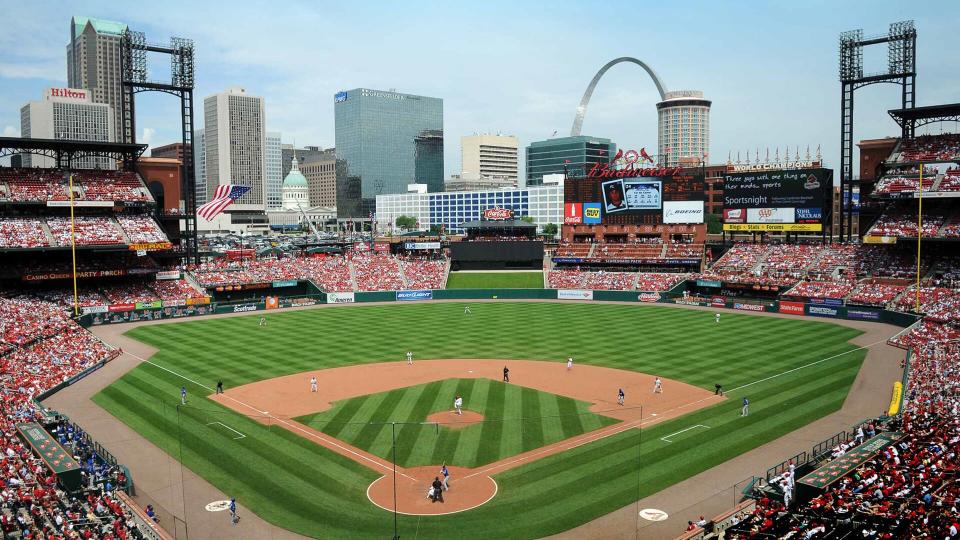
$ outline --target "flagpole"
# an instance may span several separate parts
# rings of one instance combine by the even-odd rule
[[[923,164],[920,164],[919,188],[918,211],[918,225],[917,248],[916,292],[915,303],[915,311],[920,314],[920,300],[921,256],[922,226],[922,210],[923,188]]]

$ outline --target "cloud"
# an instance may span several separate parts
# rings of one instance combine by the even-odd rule
[[[60,63],[54,62],[42,62],[38,63],[23,64],[13,63],[0,63],[0,78],[13,79],[36,79],[62,81],[64,77],[64,68]]]
[[[3,130],[3,137],[19,137],[19,129],[10,125],[6,125]]]
[[[150,145],[155,134],[156,134],[156,130],[152,128],[143,128],[142,135],[140,138],[139,143],[142,144]]]

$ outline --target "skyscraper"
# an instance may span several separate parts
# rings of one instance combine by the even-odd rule
[[[206,153],[204,128],[194,129],[193,139],[192,138],[195,149],[194,157],[195,169],[195,174],[194,179],[196,195],[196,204],[199,206],[207,202],[207,192],[206,163],[205,159]]]
[[[443,99],[361,88],[337,93],[335,97],[335,136],[336,156],[342,163],[337,172],[337,202],[338,216],[366,218],[375,208],[375,196],[379,194],[405,193],[407,185],[415,182],[427,184],[430,191],[441,191],[443,183]]]
[[[585,174],[594,163],[609,163],[616,153],[616,144],[612,143],[609,139],[586,136],[574,136],[570,137],[559,137],[546,140],[533,142],[526,147],[526,186],[542,185],[544,174],[568,174],[572,176],[580,176]]]
[[[120,141],[123,128],[122,119],[121,57],[120,46],[122,37],[128,25],[119,22],[74,16],[70,24],[70,43],[66,45],[67,61],[67,79],[69,88],[87,89],[92,92],[92,102],[109,104],[112,109],[113,121],[113,131],[111,141]]]
[[[204,99],[204,134],[207,188],[207,194],[213,193],[219,184],[248,185],[251,189],[228,209],[232,211],[264,211],[267,201],[266,181],[266,154],[264,98],[248,95],[243,88],[232,88],[227,91],[210,96]]]
[[[21,136],[31,138],[61,139],[81,141],[113,142],[114,129],[112,109],[108,104],[94,103],[91,98],[91,91],[83,89],[61,88],[47,88],[44,93],[43,100],[29,102],[21,107]],[[72,168],[91,168],[114,169],[116,165],[112,159],[101,157],[85,157],[72,160]],[[22,164],[26,167],[53,167],[57,164],[53,158],[39,155],[24,154]]]
[[[658,115],[658,142],[659,164],[666,166],[676,166],[682,158],[694,158],[706,162],[709,151],[709,121],[711,101],[704,99],[702,91],[666,91],[665,100],[657,103]]]
[[[282,152],[281,133],[277,132],[267,132],[265,141],[265,178],[267,193],[267,208],[272,209],[281,207],[281,187],[285,177],[282,173]]]
[[[485,179],[499,187],[504,187],[508,185],[517,186],[518,178],[518,152],[519,142],[516,136],[509,135],[473,135],[461,137],[461,170],[460,177],[464,180],[476,180],[480,186]]]

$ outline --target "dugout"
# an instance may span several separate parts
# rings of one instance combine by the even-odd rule
[[[544,253],[543,242],[536,237],[536,225],[519,220],[483,220],[464,223],[466,234],[463,240],[450,243],[451,270],[542,270]]]

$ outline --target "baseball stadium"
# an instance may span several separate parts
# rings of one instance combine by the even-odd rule
[[[224,181],[198,195],[193,150],[194,42],[176,37],[162,47],[127,27],[116,40],[123,73],[123,142],[21,137],[0,137],[0,369],[3,381],[3,537],[28,539],[352,538],[577,539],[894,539],[958,537],[958,359],[960,347],[960,142],[960,104],[914,105],[917,30],[906,20],[879,38],[848,31],[840,39],[843,153],[836,173],[817,151],[707,165],[703,160],[669,162],[644,150],[599,150],[590,164],[565,166],[557,187],[563,222],[549,229],[533,221],[525,197],[493,196],[453,231],[419,216],[410,231],[376,204],[377,212],[321,219],[294,205],[295,230],[217,229],[221,224],[253,223],[244,185]],[[157,90],[181,101],[182,156],[150,157],[135,139],[135,95]],[[902,103],[870,114],[886,119],[890,138],[860,142],[860,172],[853,167],[853,92],[876,81],[902,85]],[[170,56],[171,83],[149,82],[136,71],[148,52]],[[864,76],[861,50],[874,45],[890,47],[890,73]],[[308,188],[294,153],[283,196]],[[578,132],[592,89],[608,67],[625,60],[654,72],[638,59],[620,58],[602,68],[585,95],[574,126]],[[102,33],[105,21],[74,19],[70,26]],[[84,100],[74,90],[49,94],[58,99]]]

